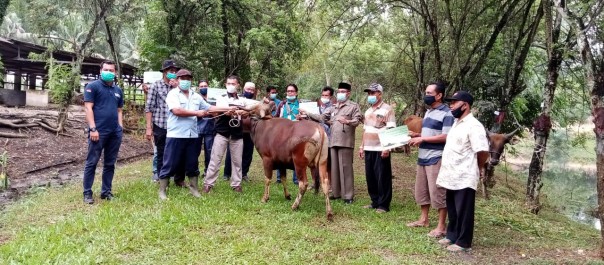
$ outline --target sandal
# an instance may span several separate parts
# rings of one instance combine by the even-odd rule
[[[438,238],[446,236],[446,231],[441,231],[434,230],[430,231],[427,235],[432,238]]]
[[[452,244],[447,247],[447,250],[451,252],[467,252],[471,250],[471,248],[464,248],[456,244]]]
[[[416,221],[408,223],[407,222],[407,227],[428,227],[429,225],[430,224],[426,224],[420,221]]]

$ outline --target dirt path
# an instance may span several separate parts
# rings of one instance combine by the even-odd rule
[[[7,172],[10,182],[10,189],[0,192],[0,208],[8,202],[12,201],[32,187],[60,185],[72,180],[81,178],[87,151],[87,139],[84,130],[86,125],[84,121],[86,115],[81,107],[76,106],[72,108],[69,118],[76,121],[74,126],[67,129],[67,136],[58,136],[40,128],[36,128],[20,131],[30,136],[26,138],[0,138],[0,155],[6,151],[9,158]],[[118,158],[118,164],[142,158],[149,158],[152,154],[152,149],[149,142],[142,140],[142,136],[125,135]],[[0,114],[19,114],[28,115],[45,114],[56,115],[56,111],[50,109],[28,108],[8,108],[0,106]],[[0,131],[11,132],[5,128],[0,128]],[[103,165],[101,160],[98,165]]]

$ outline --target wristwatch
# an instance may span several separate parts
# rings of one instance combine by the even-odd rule
[[[85,131],[90,132],[96,132],[97,131],[96,127],[90,127]]]

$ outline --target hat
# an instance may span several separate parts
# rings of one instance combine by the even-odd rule
[[[255,84],[252,82],[246,82],[244,85],[244,89],[247,88],[254,88],[255,90]]]
[[[181,69],[175,65],[177,64],[172,60],[165,60],[162,65],[161,71],[163,72],[165,70],[169,68],[172,68]]]
[[[177,77],[181,77],[186,76],[192,77],[192,75],[190,71],[186,69],[180,69],[176,74]]]
[[[383,88],[380,84],[376,83],[372,83],[369,87],[370,88],[365,89],[364,92],[381,92],[381,93],[383,92]]]
[[[453,96],[445,98],[445,101],[462,101],[467,102],[471,107],[472,105],[474,100],[472,95],[469,93],[465,91],[458,91],[454,93]]]
[[[347,83],[343,82],[341,82],[340,84],[339,82],[338,88],[342,88],[344,89],[351,90],[351,85]]]

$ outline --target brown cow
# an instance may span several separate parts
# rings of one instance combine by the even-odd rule
[[[251,136],[257,150],[262,159],[265,175],[265,189],[262,202],[268,202],[273,169],[281,169],[284,194],[286,199],[291,199],[287,189],[285,169],[294,169],[297,175],[299,183],[299,192],[292,206],[293,211],[298,209],[301,200],[308,187],[307,166],[313,169],[318,167],[322,190],[325,196],[327,219],[333,221],[333,215],[328,194],[329,190],[329,180],[327,172],[328,141],[326,133],[319,123],[308,121],[291,121],[287,119],[270,117],[270,110],[273,106],[269,104],[258,104],[251,114],[261,118],[252,118],[251,127]]]

